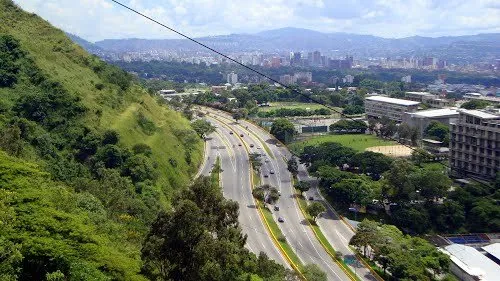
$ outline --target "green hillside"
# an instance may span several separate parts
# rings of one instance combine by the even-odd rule
[[[142,280],[140,255],[141,243],[158,212],[169,207],[174,191],[186,188],[201,161],[203,145],[183,115],[169,109],[151,96],[127,73],[87,53],[64,34],[36,15],[24,12],[9,0],[0,0],[0,151],[0,198],[0,280],[53,280],[58,280],[58,274],[64,274],[67,280]]]

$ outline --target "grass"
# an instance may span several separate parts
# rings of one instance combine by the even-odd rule
[[[319,104],[313,103],[290,102],[272,102],[269,107],[261,107],[260,106],[259,111],[266,112],[282,108],[287,108],[294,109],[298,108],[305,109],[309,108],[311,110],[319,109],[321,108],[325,108],[324,106]]]
[[[312,145],[316,145],[327,142],[336,142],[353,149],[359,151],[364,151],[367,147],[380,146],[396,145],[396,142],[384,140],[377,137],[373,135],[359,134],[347,134],[343,135],[330,135],[314,136],[305,140],[294,142],[287,146],[295,153],[300,154],[305,146]]]
[[[168,194],[176,188],[186,187],[190,180],[190,176],[195,174],[198,166],[202,159],[203,145],[201,140],[188,146],[178,133],[182,131],[195,133],[190,129],[189,122],[178,113],[158,104],[143,88],[132,86],[125,91],[120,90],[117,86],[106,82],[93,70],[91,66],[95,59],[67,37],[64,32],[51,26],[48,22],[35,15],[22,12],[18,9],[7,4],[11,1],[0,1],[0,33],[10,34],[21,43],[21,47],[27,52],[34,62],[51,80],[59,82],[67,91],[78,96],[88,110],[82,118],[88,127],[101,131],[112,128],[119,133],[121,144],[130,147],[138,143],[144,143],[150,146],[153,152],[152,158],[158,165],[159,177],[157,188]],[[137,117],[140,112],[156,127],[153,134],[147,135],[139,126]],[[96,89],[96,84],[103,84],[104,88],[100,90]],[[191,157],[185,157],[188,152]]]
[[[221,169],[220,163],[220,159],[218,156],[217,158],[213,168],[211,175],[211,181],[213,185],[216,185],[220,187],[220,167]]]
[[[261,184],[261,179],[259,174],[260,173],[252,169],[252,171],[253,183],[255,187],[259,187]]]

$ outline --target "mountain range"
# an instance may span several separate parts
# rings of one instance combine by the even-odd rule
[[[430,37],[416,36],[396,39],[392,38],[384,38],[375,36],[344,33],[326,33],[305,29],[288,27],[279,29],[270,30],[252,34],[235,34],[195,38],[201,42],[222,52],[240,52],[259,51],[267,53],[297,51],[309,52],[318,50],[325,54],[342,56],[348,54],[361,58],[380,56],[384,57],[405,56],[435,56],[446,59],[466,61],[482,59],[500,58],[500,33],[493,33],[462,36]],[[99,48],[98,50],[117,53],[132,52],[167,51],[200,51],[201,47],[185,39],[147,39],[131,38],[129,39],[107,39],[93,43],[86,43],[82,46],[92,52],[96,52],[90,48]]]

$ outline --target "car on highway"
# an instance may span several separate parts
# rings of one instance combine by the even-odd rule
[[[269,161],[270,160],[266,158],[265,161],[265,163],[268,163]]]
[[[233,135],[233,132],[231,131],[228,133],[231,135]]]
[[[250,144],[250,147],[253,148],[254,146],[254,144]]]
[[[274,170],[272,168],[270,171],[270,174],[275,174]]]
[[[284,218],[283,217],[279,217],[278,220],[280,223],[284,223]]]
[[[267,178],[270,176],[268,174],[264,174],[264,177]]]
[[[310,201],[313,201],[314,199],[313,195],[312,197],[311,195],[309,198]]]
[[[241,142],[240,144],[239,142],[238,146],[242,146]]]
[[[240,137],[244,137],[244,135],[242,134],[240,134]]]
[[[274,211],[279,211],[280,210],[279,206],[274,206]]]

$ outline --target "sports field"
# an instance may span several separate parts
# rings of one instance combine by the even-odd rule
[[[370,147],[391,146],[397,145],[397,143],[393,141],[384,140],[377,137],[373,135],[359,134],[347,134],[343,135],[330,135],[314,136],[309,139],[297,142],[291,143],[289,146],[290,149],[296,153],[301,153],[304,147],[310,145],[315,145],[326,142],[336,142],[348,147],[350,147],[358,151],[363,151]]]
[[[265,112],[282,108],[296,109],[297,108],[314,110],[316,109],[325,108],[322,105],[314,103],[310,103],[292,102],[272,102],[269,107],[259,107],[259,111],[261,111]]]

